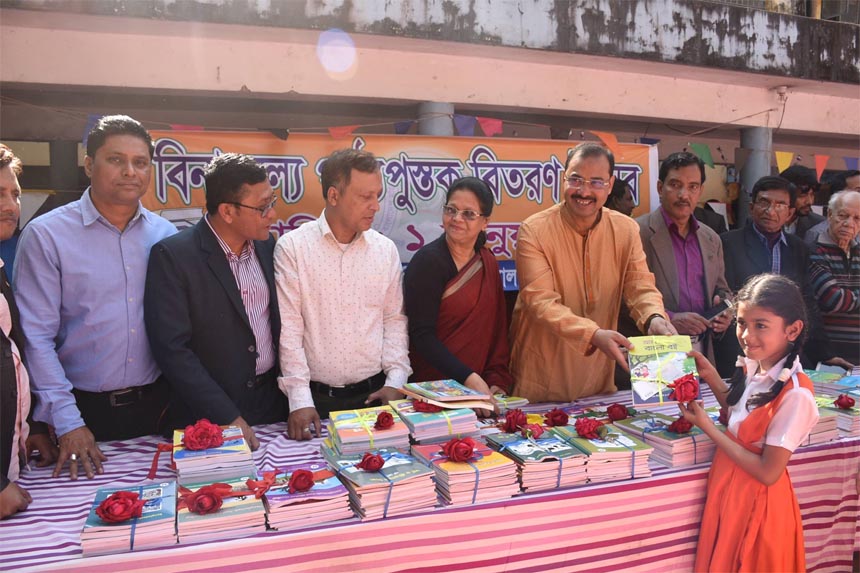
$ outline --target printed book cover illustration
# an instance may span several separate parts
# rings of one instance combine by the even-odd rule
[[[222,435],[224,441],[222,446],[203,450],[188,450],[183,445],[184,430],[175,429],[173,439],[173,456],[174,462],[203,457],[222,456],[231,454],[236,455],[247,454],[250,458],[250,449],[246,443],[241,429],[234,426],[229,426],[222,429]]]
[[[490,400],[491,396],[473,390],[452,379],[442,380],[409,383],[405,384],[404,388],[409,391],[429,399],[441,402],[445,402],[465,400]]]
[[[669,396],[673,393],[672,384],[688,375],[693,375],[698,382],[698,373],[695,366],[695,360],[686,354],[693,349],[689,336],[655,336],[631,337],[630,340],[634,347],[628,351],[628,360],[630,368],[633,403],[634,407],[641,406],[671,404],[677,401]],[[701,399],[700,391],[693,399]]]

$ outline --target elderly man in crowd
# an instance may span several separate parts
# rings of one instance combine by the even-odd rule
[[[145,319],[153,353],[172,389],[170,421],[174,427],[183,427],[203,417],[222,425],[228,424],[240,427],[249,446],[256,451],[260,443],[251,425],[279,422],[286,419],[286,401],[277,384],[278,367],[276,349],[280,326],[274,279],[273,253],[275,242],[269,228],[275,219],[275,197],[265,168],[248,155],[229,153],[215,157],[205,169],[206,215],[197,224],[156,244],[150,255],[145,294]]]
[[[828,229],[818,236],[811,255],[810,281],[822,315],[824,328],[829,337],[835,353],[855,365],[860,364],[860,191],[841,191],[831,196],[828,206]]]
[[[742,229],[731,231],[721,236],[728,285],[735,293],[750,277],[764,273],[772,273],[784,275],[799,285],[807,305],[807,313],[810,318],[809,337],[804,349],[804,356],[807,367],[814,366],[818,361],[850,368],[849,363],[834,353],[821,326],[820,318],[810,284],[808,273],[810,262],[808,249],[801,239],[783,231],[783,225],[793,216],[796,188],[792,183],[780,177],[767,176],[758,180],[752,190],[752,222]],[[735,336],[725,336],[715,344],[716,364],[721,376],[728,377],[733,373],[740,348]]]
[[[280,357],[282,375],[278,382],[289,400],[288,436],[297,440],[311,439],[313,428],[321,436],[321,419],[328,417],[331,411],[354,409],[402,397],[401,388],[411,373],[408,356],[407,320],[403,310],[402,274],[399,254],[393,242],[371,228],[383,189],[381,173],[376,157],[365,151],[347,149],[334,152],[321,166],[321,179],[325,208],[320,217],[281,237],[277,243],[274,256],[278,299],[281,314]]]
[[[14,284],[26,338],[25,351],[37,404],[33,418],[54,425],[61,449],[53,475],[57,477],[68,460],[72,479],[77,479],[80,465],[89,478],[102,471],[103,454],[95,442],[156,433],[168,402],[168,389],[153,358],[144,327],[143,302],[146,267],[151,246],[177,231],[169,222],[143,208],[139,201],[148,188],[152,173],[153,141],[141,124],[128,116],[103,116],[89,134],[84,167],[92,183],[80,199],[49,212],[30,222],[21,234],[15,268]]]
[[[659,171],[657,187],[661,207],[636,219],[649,268],[655,276],[656,285],[663,297],[664,305],[671,321],[678,333],[694,337],[694,348],[708,354],[713,362],[711,333],[719,335],[725,332],[732,320],[728,313],[710,312],[730,293],[725,279],[722,245],[718,234],[695,218],[693,212],[701,196],[705,175],[704,163],[696,156],[686,151],[670,154],[662,163]]]
[[[594,143],[587,142],[579,145],[568,154],[564,175],[566,186],[563,202],[528,218],[520,227],[516,256],[517,272],[521,290],[515,306],[512,323],[512,373],[516,383],[514,392],[533,401],[570,401],[583,396],[614,391],[613,366],[615,361],[626,368],[626,357],[621,348],[631,346],[628,339],[616,331],[621,301],[625,302],[638,328],[650,334],[677,334],[666,316],[661,296],[648,269],[635,222],[623,214],[603,208],[614,182],[614,157],[608,149]]]

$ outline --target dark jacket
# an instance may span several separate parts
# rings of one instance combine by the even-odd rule
[[[814,212],[810,212],[809,215],[803,216],[799,216],[797,220],[794,234],[801,239],[804,239],[808,230],[819,223],[826,220],[826,218]]]
[[[828,347],[828,342],[822,328],[815,298],[809,281],[808,272],[810,261],[808,248],[799,237],[785,233],[787,245],[780,243],[781,263],[781,275],[788,277],[800,287],[805,301],[809,324],[808,336],[804,351],[804,363],[808,367],[833,357]],[[725,277],[730,289],[735,293],[752,277],[759,274],[771,272],[768,251],[750,224],[741,229],[727,232],[721,236],[725,261]],[[725,336],[715,347],[718,372],[723,376],[730,376],[735,369],[735,363],[740,350],[736,336]]]
[[[241,415],[250,425],[283,421],[286,416],[286,400],[273,376],[266,384],[256,385],[256,341],[237,285],[223,250],[204,219],[197,224],[157,243],[151,250],[147,272],[144,306],[145,322],[154,357],[171,387],[171,422],[177,429],[204,417],[223,426]],[[265,241],[254,241],[255,251],[265,276],[270,296],[270,322],[275,350],[279,341],[280,321],[274,278],[273,254],[275,241],[272,237]]]

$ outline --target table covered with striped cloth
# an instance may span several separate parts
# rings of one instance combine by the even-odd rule
[[[120,571],[160,572],[301,571],[422,571],[426,572],[479,571],[688,571],[692,569],[709,465],[677,470],[654,467],[653,477],[519,496],[508,500],[461,508],[438,509],[414,515],[363,523],[356,519],[299,531],[267,533],[248,538],[82,559],[79,534],[96,490],[107,485],[134,484],[145,480],[158,439],[150,437],[101,444],[108,458],[104,474],[92,480],[51,479],[51,469],[27,469],[19,482],[35,499],[27,511],[0,523],[0,570],[18,570],[109,573]],[[860,548],[860,504],[857,497],[860,472],[860,437],[798,449],[788,465],[801,507],[809,570],[819,572],[850,572],[853,549]],[[296,442],[286,439],[283,424],[255,428],[263,446],[254,456],[260,469],[319,459],[319,440]],[[621,394],[577,402],[578,407],[623,400]],[[174,478],[163,458],[156,479]],[[536,411],[549,408],[529,406]]]

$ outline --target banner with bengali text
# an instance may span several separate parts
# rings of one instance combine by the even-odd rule
[[[213,156],[230,152],[250,154],[268,170],[270,183],[277,196],[277,220],[271,230],[276,237],[318,217],[325,206],[318,174],[321,163],[331,152],[350,146],[370,151],[379,157],[384,189],[373,228],[395,241],[405,264],[418,249],[441,234],[442,209],[448,185],[460,176],[475,175],[488,183],[496,201],[488,229],[488,245],[499,260],[505,289],[517,289],[513,262],[518,226],[525,218],[560,201],[564,191],[563,174],[565,157],[576,141],[388,135],[349,136],[336,139],[327,134],[291,134],[286,141],[266,132],[152,131],[155,144],[152,184],[143,201],[145,207],[173,221],[180,229],[194,224],[203,215],[205,202],[203,169]],[[649,212],[652,178],[656,179],[656,155],[650,153],[647,145],[619,144],[620,154],[616,158],[615,175],[631,184],[637,204],[634,216]]]

